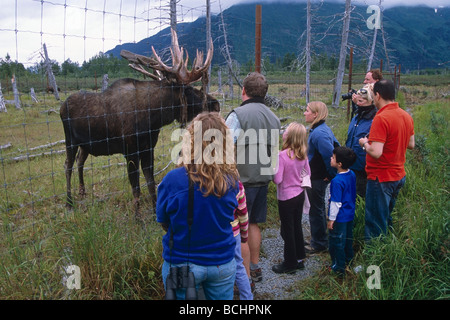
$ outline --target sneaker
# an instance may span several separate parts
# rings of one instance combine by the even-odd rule
[[[250,270],[250,274],[252,279],[254,282],[258,282],[262,281],[262,272],[261,268],[256,268],[258,269]]]
[[[318,249],[314,248],[311,246],[305,246],[305,252],[308,254],[312,255],[320,253],[327,251],[327,248]]]
[[[252,278],[251,280],[250,278],[250,282],[251,292],[254,293],[255,291],[255,283]]]
[[[301,270],[305,269],[305,266],[303,261],[299,261],[297,264],[297,269]]]

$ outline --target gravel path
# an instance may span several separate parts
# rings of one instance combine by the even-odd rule
[[[277,274],[272,271],[272,266],[283,261],[283,247],[284,243],[281,237],[279,228],[263,229],[262,236],[261,255],[259,264],[262,269],[263,280],[255,284],[254,300],[287,300],[295,298],[295,291],[290,289],[295,283],[303,279],[313,276],[316,272],[322,268],[323,264],[323,258],[314,255],[306,257],[304,270],[298,270],[293,274]],[[305,240],[309,242],[310,237],[309,230],[309,222],[308,215],[303,215],[302,223]]]

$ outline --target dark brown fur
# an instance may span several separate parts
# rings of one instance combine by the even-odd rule
[[[139,163],[140,163],[146,180],[154,210],[156,202],[156,197],[154,177],[154,150],[161,127],[169,124],[176,120],[181,121],[182,102],[180,101],[183,91],[188,105],[188,121],[192,120],[198,113],[202,112],[202,91],[189,86],[180,86],[162,81],[140,81],[128,78],[115,81],[108,89],[101,93],[95,93],[81,92],[73,94],[61,105],[60,114],[63,123],[66,141],[66,155],[65,168],[67,187],[67,207],[73,207],[73,201],[71,191],[71,176],[76,154],[79,149],[77,161],[80,185],[79,190],[81,196],[85,195],[85,189],[83,177],[83,166],[89,154],[96,156],[109,155],[120,153],[125,155],[127,163],[127,169],[136,207],[136,214],[139,214],[139,199],[140,195],[139,176]],[[207,110],[212,111],[219,111],[220,107],[217,100],[208,95]]]

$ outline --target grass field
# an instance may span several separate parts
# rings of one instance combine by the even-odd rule
[[[149,213],[148,201],[144,202],[145,225],[136,223],[132,206],[132,197],[123,156],[89,157],[85,166],[87,199],[79,199],[75,192],[77,204],[75,211],[65,211],[64,144],[60,143],[64,136],[59,114],[59,103],[50,95],[40,95],[38,104],[22,99],[24,106],[20,111],[8,104],[8,113],[0,113],[0,146],[12,145],[0,150],[0,299],[161,299],[163,295],[161,276],[162,230]],[[450,106],[448,85],[430,86],[412,84],[398,93],[398,100],[403,107],[412,113],[415,121],[416,150],[407,153],[407,183],[401,193],[394,212],[394,232],[374,246],[366,247],[362,240],[364,213],[364,203],[359,201],[355,226],[356,265],[362,265],[364,272],[352,273],[344,280],[337,279],[326,273],[325,268],[314,277],[297,285],[298,299],[449,299],[449,293],[449,174],[449,137],[448,129]],[[304,98],[299,96],[303,85],[277,83],[271,85],[269,93],[280,98],[286,108],[274,110],[279,117],[287,119],[284,124],[294,121],[303,122]],[[175,166],[170,163],[171,148],[178,142],[170,141],[171,133],[178,125],[174,124],[162,129],[155,156],[156,183],[160,181],[166,172]],[[340,142],[344,143],[348,125],[346,105],[336,109],[330,108],[330,116],[327,121]],[[69,264],[80,267],[81,288],[69,290],[66,285],[64,270]],[[269,225],[278,224],[275,186],[271,184],[269,190]],[[380,268],[381,289],[370,289],[367,282],[370,275],[366,271],[371,264]],[[331,85],[315,85],[313,99],[330,103]],[[221,100],[223,116],[239,104],[239,100]],[[78,179],[74,173],[72,186],[76,191]],[[148,190],[142,188],[142,198],[148,200]],[[62,93],[60,99],[65,100],[67,94]],[[145,180],[141,173],[141,186]],[[325,266],[328,256],[323,256]],[[239,98],[237,87],[234,95]]]

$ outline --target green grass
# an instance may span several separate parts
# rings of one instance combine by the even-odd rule
[[[60,108],[52,96],[40,96],[40,104],[30,102],[19,111],[8,105],[8,112],[0,114],[0,146],[10,142],[13,147],[0,150],[0,298],[5,299],[162,299],[163,293],[160,271],[162,262],[161,228],[148,213],[148,191],[143,188],[145,224],[138,224],[134,218],[131,190],[121,154],[110,157],[89,157],[86,163],[85,172],[87,198],[81,200],[77,195],[77,174],[73,175],[73,190],[76,200],[76,210],[65,211],[65,195],[64,154],[55,153],[65,147],[61,144],[32,151],[34,147],[65,139],[58,114],[47,110]],[[449,100],[434,92],[442,92],[446,88],[423,87],[418,91],[405,91],[402,98],[407,109],[414,114],[417,148],[407,154],[407,182],[400,194],[394,213],[394,232],[369,248],[363,241],[364,201],[358,202],[355,223],[355,265],[362,265],[365,269],[361,273],[350,272],[343,281],[328,274],[325,268],[312,278],[297,284],[298,299],[448,299],[449,231],[448,177],[449,153],[448,144]],[[301,85],[277,83],[271,86],[271,94],[284,99],[291,108],[274,110],[280,118],[287,118],[283,125],[295,120],[304,124],[304,101],[299,95]],[[177,143],[169,140],[175,124],[162,129],[155,156],[157,184],[173,165],[169,162],[171,149]],[[348,124],[345,106],[331,110],[328,122],[341,144],[345,141]],[[79,265],[81,276],[81,290],[68,290],[63,284],[63,268],[69,265]],[[263,227],[278,226],[278,217],[275,185],[269,184],[268,221]],[[372,264],[380,267],[381,289],[368,289],[366,268]],[[314,99],[326,101],[332,86],[317,86]],[[222,101],[222,116],[241,103],[239,98],[232,101]],[[51,154],[14,162],[13,157],[43,153]],[[325,267],[329,258],[325,253],[321,258]],[[425,99],[422,92],[430,92]]]

